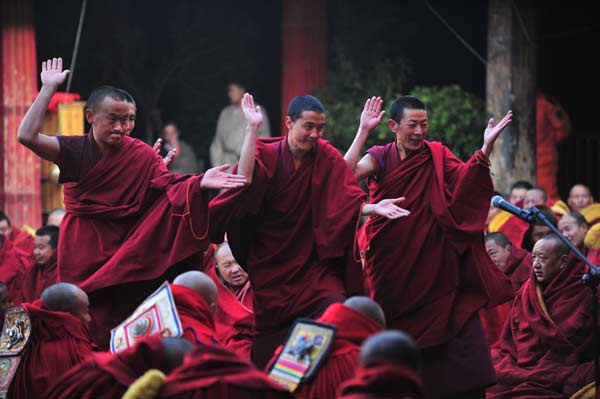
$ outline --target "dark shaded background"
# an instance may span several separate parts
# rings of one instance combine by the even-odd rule
[[[281,2],[268,0],[207,2],[185,0],[174,2],[154,0],[89,1],[72,88],[85,99],[93,88],[101,84],[112,84],[129,90],[138,102],[138,119],[134,135],[143,139],[150,133],[155,137],[158,132],[149,130],[149,126],[171,121],[179,123],[186,140],[192,143],[199,157],[206,159],[220,109],[227,104],[226,85],[231,80],[242,81],[266,108],[273,128],[279,127],[281,59]],[[407,60],[412,71],[405,86],[408,92],[414,85],[443,85],[456,83],[484,99],[486,66],[466,49],[431,12],[423,1],[386,0],[366,2],[357,0],[329,0],[328,5],[330,41],[341,40],[352,50],[352,58],[358,63],[369,63],[378,58],[400,56]],[[600,29],[590,2],[580,1],[563,2],[553,0],[540,2],[540,24],[536,45],[539,57],[538,86],[561,102],[572,117],[575,134],[597,134],[594,97],[600,87],[598,75],[600,64],[595,55]],[[73,0],[58,2],[34,0],[38,61],[54,56],[61,56],[70,63],[81,3]],[[487,1],[461,0],[453,1],[431,0],[432,5],[485,59],[487,36]],[[519,0],[512,3],[518,10]]]

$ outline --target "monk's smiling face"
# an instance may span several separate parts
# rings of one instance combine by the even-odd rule
[[[86,119],[92,126],[92,130],[95,141],[97,142],[101,149],[106,146],[111,147],[116,147],[120,146],[124,135],[131,133],[133,126],[130,121],[131,110],[129,102],[119,101],[107,96],[103,100],[98,106],[96,110],[86,109]]]
[[[547,284],[553,280],[562,268],[566,267],[567,258],[567,254],[561,254],[557,249],[556,243],[552,240],[544,239],[540,239],[535,245],[532,251],[533,263],[533,269],[536,280],[541,284]]]
[[[51,260],[54,256],[56,252],[56,249],[52,247],[51,242],[50,244],[51,238],[49,235],[36,235],[34,238],[34,249],[33,253],[37,264],[42,266],[48,265]]]
[[[428,115],[426,110],[422,109],[412,109],[404,108],[403,115],[399,122],[389,118],[388,125],[390,128],[396,135],[396,142],[405,150],[411,152],[419,149],[423,143],[424,138],[428,130]]]
[[[323,136],[326,119],[326,114],[314,111],[303,111],[300,117],[294,121],[288,115],[286,118],[286,126],[288,129],[288,143],[292,153],[299,152],[308,152],[314,149],[318,140]]]
[[[564,215],[558,223],[558,228],[561,233],[567,238],[577,247],[581,247],[584,241],[588,228],[587,222],[580,225],[578,221],[572,216],[568,215]]]

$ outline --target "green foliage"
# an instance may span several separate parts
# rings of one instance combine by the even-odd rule
[[[483,132],[485,128],[486,114],[484,101],[475,95],[465,92],[459,85],[451,85],[442,87],[416,87],[410,94],[421,99],[428,106],[429,129],[427,135],[428,141],[439,141],[450,148],[454,154],[463,160],[468,159],[482,144]]]
[[[379,96],[385,100],[391,100],[401,95],[403,82],[405,81],[409,68],[403,60],[399,58],[394,59],[372,60],[364,65],[354,62],[337,47],[334,58],[329,67],[326,87],[322,91],[314,93],[323,103],[326,109],[327,117],[327,124],[325,138],[335,146],[343,153],[348,149],[356,133],[359,123],[361,112],[368,97]],[[393,138],[386,124],[382,122],[371,134],[367,143],[368,147],[376,142],[389,141]]]
[[[334,46],[334,57],[330,65],[326,88],[314,94],[324,103],[327,114],[326,138],[343,153],[348,149],[356,133],[362,109],[367,98],[380,95],[384,100],[384,106],[387,112],[392,102],[404,93],[402,89],[411,68],[402,58],[376,60],[372,59],[363,65],[347,56],[341,46]],[[475,95],[465,92],[458,84],[441,87],[416,87],[410,94],[420,98],[428,106],[429,128],[426,138],[431,141],[439,141],[450,148],[456,156],[464,160],[468,159],[481,145],[486,115],[484,101]],[[391,142],[394,138],[387,125],[387,114],[383,121],[369,136],[365,149],[373,145]]]

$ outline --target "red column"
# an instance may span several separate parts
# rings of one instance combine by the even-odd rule
[[[28,225],[34,228],[41,226],[40,158],[18,143],[16,134],[19,125],[26,111],[37,93],[38,77],[32,4],[32,0],[2,0],[0,17],[2,61],[1,67],[2,77],[0,96],[2,103],[0,110],[1,125],[0,130],[0,209],[4,210],[16,226]]]
[[[282,134],[286,134],[287,130],[284,123],[289,101],[295,96],[305,94],[311,94],[314,89],[322,87],[325,83],[327,63],[327,33],[326,0],[283,0],[282,72],[282,93],[281,97],[282,105]]]

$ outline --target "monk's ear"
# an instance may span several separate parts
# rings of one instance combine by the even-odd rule
[[[292,130],[294,122],[290,116],[286,116],[285,119],[285,123],[286,127],[288,130],[288,132]]]
[[[506,251],[510,254],[512,251],[512,245],[507,245],[505,249],[506,249]]]
[[[85,109],[85,117],[87,122],[91,125],[93,121],[93,112],[92,110],[88,108],[89,109]]]
[[[566,267],[567,263],[568,256],[567,254],[563,254],[560,259],[561,263],[561,264],[560,268],[563,269]]]
[[[393,119],[388,119],[388,126],[394,133],[397,129],[399,124]]]

